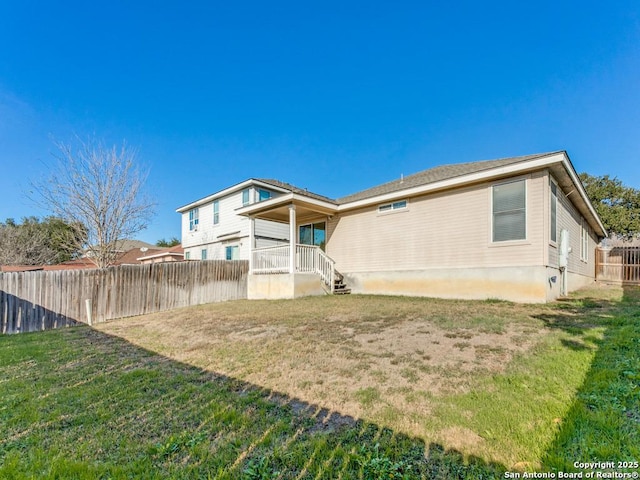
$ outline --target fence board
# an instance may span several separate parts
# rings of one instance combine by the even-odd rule
[[[106,269],[17,272],[0,273],[0,333],[18,333],[62,327],[88,322],[85,301],[90,300],[93,323],[181,307],[247,297],[248,261],[210,261],[172,262],[141,265],[125,265]]]
[[[600,281],[627,284],[640,284],[640,247],[620,247],[604,248],[600,247],[596,249],[596,279]]]

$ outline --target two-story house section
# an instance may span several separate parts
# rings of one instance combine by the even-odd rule
[[[237,215],[236,210],[259,202],[269,200],[285,194],[302,192],[306,195],[327,199],[286,183],[275,180],[263,179],[250,179],[183,206],[175,210],[182,215],[181,229],[182,245],[184,249],[185,259],[207,259],[248,260],[252,249],[287,244],[289,240],[289,224],[256,218],[254,225],[254,245],[249,244],[251,223],[249,217]]]

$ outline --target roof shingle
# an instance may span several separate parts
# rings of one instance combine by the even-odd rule
[[[558,152],[545,153],[483,161],[444,165],[429,169],[358,192],[337,199],[336,202],[340,204],[348,203],[373,197],[433,183],[483,171],[557,154]]]

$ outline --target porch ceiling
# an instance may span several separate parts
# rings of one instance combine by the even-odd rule
[[[237,214],[284,223],[289,223],[289,207],[294,204],[296,215],[296,223],[299,224],[322,217],[335,214],[337,210],[337,206],[329,203],[307,198],[296,194],[290,194],[281,196],[238,209]]]

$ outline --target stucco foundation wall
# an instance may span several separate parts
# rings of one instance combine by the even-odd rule
[[[295,273],[297,274],[262,274],[258,275],[252,274],[248,275],[247,295],[248,299],[291,299],[305,296],[320,295],[325,295],[320,278],[314,274]]]
[[[549,281],[547,268],[540,266],[526,266],[524,267],[466,268],[429,269],[422,270],[344,273],[345,281],[353,293],[398,295],[464,299],[484,299],[493,298],[523,303],[543,303],[548,300]]]
[[[575,273],[569,272],[568,281],[568,286],[569,292],[571,292],[594,284],[595,280],[593,276],[584,275]]]

